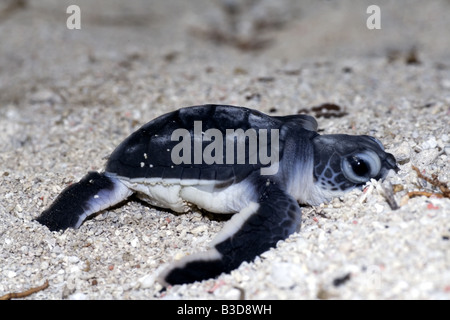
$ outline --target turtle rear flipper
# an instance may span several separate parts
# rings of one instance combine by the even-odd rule
[[[289,195],[272,182],[263,182],[264,186],[260,193],[259,203],[251,202],[228,222],[213,242],[213,248],[205,252],[192,255],[182,259],[171,266],[160,275],[160,282],[166,285],[189,283],[216,277],[222,273],[229,272],[238,267],[244,261],[251,262],[257,256],[275,246],[279,240],[284,240],[291,234],[299,230],[301,222],[301,210],[296,200]]]
[[[64,189],[48,209],[42,212],[36,220],[40,223],[46,226],[52,231],[64,230],[68,228],[78,228],[86,218],[95,213],[112,206],[124,200],[133,193],[122,183],[117,179],[112,176],[96,172],[90,172],[78,182],[71,185]]]

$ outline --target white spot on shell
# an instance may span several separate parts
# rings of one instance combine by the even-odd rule
[[[140,163],[141,168],[145,166],[145,163],[143,162]]]
[[[147,153],[144,153],[144,158],[147,159],[148,158]]]

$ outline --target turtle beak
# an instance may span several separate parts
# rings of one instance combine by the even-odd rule
[[[388,153],[386,153],[386,157],[382,160],[382,167],[379,174],[375,179],[379,179],[384,180],[391,170],[394,170],[397,174],[400,169],[397,165],[396,159],[395,158],[392,154]]]
[[[397,162],[395,158],[392,154],[388,153],[386,153],[386,157],[384,161],[385,165],[388,170],[391,169],[398,173],[400,169],[397,165]]]

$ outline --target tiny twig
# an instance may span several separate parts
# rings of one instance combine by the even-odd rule
[[[400,208],[399,207],[395,199],[394,194],[393,188],[392,184],[388,182],[383,185],[382,186],[382,190],[383,188],[385,198],[387,202],[392,210],[396,210]]]
[[[40,291],[46,289],[49,285],[49,283],[47,279],[44,284],[40,286],[32,288],[31,288],[25,291],[16,293],[8,293],[2,296],[0,296],[0,300],[8,300],[17,298],[21,298],[26,297],[32,294]]]
[[[412,192],[408,192],[407,195],[410,199],[411,198],[419,196],[434,197],[439,198],[443,198],[444,196],[444,195],[439,193],[435,193],[423,191],[410,191]]]
[[[425,196],[429,197],[434,196],[440,198],[447,197],[445,198],[450,198],[450,189],[447,185],[446,183],[439,181],[439,180],[437,176],[438,175],[432,174],[432,178],[423,175],[417,167],[413,166],[412,167],[412,168],[417,174],[419,178],[423,179],[429,183],[433,186],[439,189],[442,193],[443,194],[430,192],[420,191],[416,191],[408,192],[408,196],[410,197],[421,196]]]
[[[238,286],[233,286],[233,288],[237,289],[240,293],[238,301],[239,300],[245,300],[245,290],[242,288]]]

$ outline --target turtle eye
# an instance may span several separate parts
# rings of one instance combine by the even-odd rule
[[[381,167],[381,163],[380,159],[376,153],[368,149],[367,151],[359,153],[354,154],[350,156],[346,157],[342,160],[342,170],[344,174],[347,179],[354,183],[366,183],[369,179],[378,175],[380,171]]]

